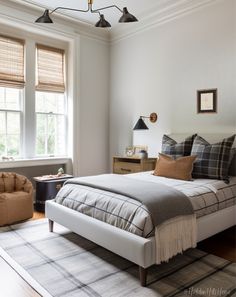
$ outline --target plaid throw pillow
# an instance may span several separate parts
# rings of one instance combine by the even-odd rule
[[[164,134],[162,140],[162,153],[164,154],[173,156],[175,159],[180,157],[187,156],[191,155],[191,151],[193,142],[196,135],[197,134],[188,137],[182,142],[181,143],[177,143],[175,140]]]
[[[206,178],[223,180],[227,182],[229,181],[228,174],[231,148],[233,144],[236,135],[231,136],[231,137],[223,139],[223,141],[215,144],[209,144],[206,140],[199,136],[194,139],[191,155],[196,155],[197,159],[194,164],[194,168],[192,174],[194,178]]]

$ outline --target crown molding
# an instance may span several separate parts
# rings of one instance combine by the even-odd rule
[[[140,18],[140,22],[136,23],[129,24],[129,28],[125,27],[117,27],[113,28],[110,34],[110,42],[115,43],[127,38],[129,38],[137,34],[139,34],[154,27],[156,27],[171,21],[202,8],[209,5],[214,4],[221,0],[162,0],[150,11],[146,11]]]
[[[91,25],[68,16],[62,15],[55,15],[55,24],[36,24],[35,20],[42,11],[43,7],[38,6],[27,2],[22,3],[22,1],[18,0],[0,0],[0,23],[21,29],[29,32],[50,35],[72,38],[79,35],[98,40],[106,43],[109,42],[109,31],[105,30],[98,30]]]

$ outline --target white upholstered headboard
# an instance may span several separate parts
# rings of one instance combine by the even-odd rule
[[[196,132],[198,135],[202,137],[207,141],[212,144],[221,141],[225,138],[232,136],[236,131],[235,132],[229,133],[220,133],[218,134],[214,133],[210,134],[204,133],[198,133]],[[182,141],[187,137],[194,134],[195,133],[172,133],[174,134],[169,134],[170,138],[171,137],[178,142],[178,141]],[[236,147],[236,137],[233,146],[234,147]]]

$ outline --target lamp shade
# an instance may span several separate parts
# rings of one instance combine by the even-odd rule
[[[136,17],[128,12],[127,7],[124,7],[123,10],[123,14],[119,20],[120,24],[121,23],[137,22],[138,21]]]
[[[107,21],[105,19],[103,13],[101,16],[100,14],[100,19],[95,25],[95,27],[106,28],[111,27],[111,24]]]
[[[53,22],[49,15],[49,10],[47,9],[43,12],[45,13],[34,22],[39,23],[53,23]]]
[[[142,118],[140,117],[133,129],[134,130],[145,130],[149,129],[146,125]]]

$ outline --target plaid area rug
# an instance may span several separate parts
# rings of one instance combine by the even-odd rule
[[[7,260],[26,280],[43,296],[68,297],[101,297],[139,297],[196,296],[236,296],[236,264],[196,249],[190,249],[182,255],[177,256],[168,263],[151,267],[148,274],[148,285],[145,289],[139,285],[138,266],[71,232],[62,226],[55,224],[54,233],[48,233],[47,219],[36,221],[32,221],[8,227],[0,228],[0,246],[2,250],[1,256]]]

